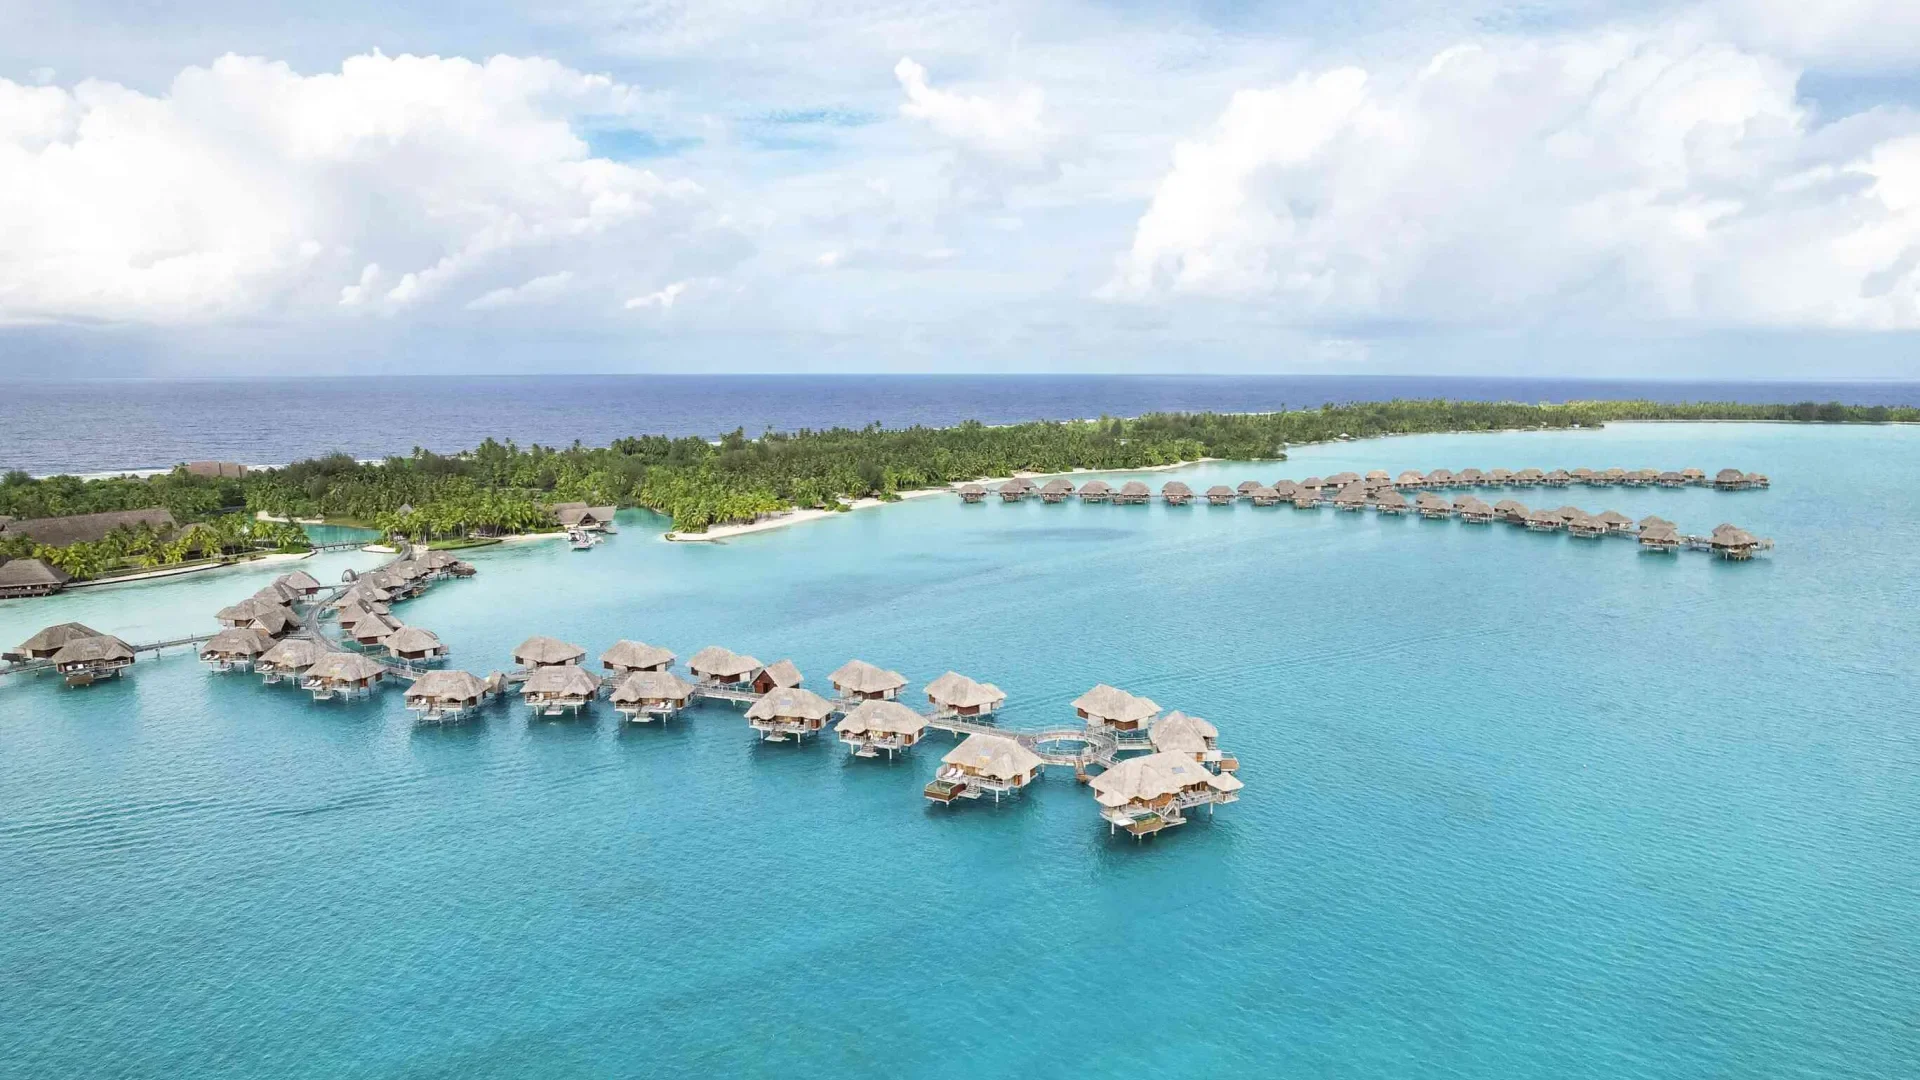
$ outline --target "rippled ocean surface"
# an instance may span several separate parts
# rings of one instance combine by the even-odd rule
[[[43,677],[0,689],[0,1077],[1058,1076],[1111,1075],[1564,1078],[1911,1077],[1920,1058],[1920,745],[1914,702],[1920,698],[1920,428],[1621,424],[1602,431],[1413,437],[1301,449],[1289,464],[1218,464],[1146,478],[1205,484],[1373,468],[1732,466],[1771,474],[1771,491],[1580,489],[1518,498],[1669,517],[1691,532],[1732,520],[1779,543],[1752,565],[1639,554],[1632,543],[1318,510],[962,504],[938,497],[711,545],[666,545],[646,514],[587,554],[545,541],[478,552],[478,578],[442,584],[399,614],[444,636],[462,667],[492,671],[526,635],[551,633],[598,651],[625,635],[690,653],[708,643],[797,662],[813,685],[855,655],[927,681],[950,667],[1003,686],[1008,727],[1059,723],[1080,692],[1105,680],[1213,720],[1243,764],[1243,800],[1145,843],[1109,837],[1088,793],[1059,772],[1011,803],[929,808],[919,793],[950,741],[939,735],[899,762],[852,760],[835,744],[760,745],[734,710],[706,706],[666,726],[621,727],[603,703],[583,721],[534,721],[505,705],[460,728],[415,729],[398,697],[326,706],[173,656],[84,692]],[[0,604],[0,641],[72,617],[138,638],[195,628],[271,575],[264,569]],[[324,556],[323,577],[373,556]]]

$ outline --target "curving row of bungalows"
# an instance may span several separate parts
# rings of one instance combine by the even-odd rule
[[[1726,491],[1768,487],[1771,481],[1763,474],[1723,468],[1710,481],[1704,471],[1696,468],[1673,471],[1575,468],[1545,471],[1535,468],[1517,470],[1468,468],[1460,470],[1403,471],[1397,478],[1380,469],[1363,475],[1346,471],[1324,478],[1313,476],[1300,481],[1282,480],[1268,486],[1257,481],[1243,481],[1236,489],[1217,484],[1203,493],[1207,502],[1220,506],[1244,499],[1259,505],[1277,505],[1282,502],[1312,505],[1321,496],[1357,485],[1369,493],[1385,489],[1415,491],[1465,487],[1562,487],[1578,484],[1593,486],[1707,486]],[[1029,478],[1015,477],[992,490],[980,483],[961,484],[955,490],[964,502],[977,503],[996,493],[1004,502],[1017,502],[1034,497],[1053,504],[1075,497],[1089,503],[1144,504],[1153,501],[1154,491],[1143,481],[1127,481],[1116,487],[1103,480],[1091,480],[1078,488],[1066,478],[1055,478],[1039,486]],[[1172,505],[1186,505],[1197,497],[1190,485],[1177,480],[1163,484],[1158,497]]]

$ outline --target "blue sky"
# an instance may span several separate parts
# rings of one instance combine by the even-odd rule
[[[1920,7],[1905,0],[1373,4],[1119,3],[975,0],[594,0],[573,4],[149,4],[0,2],[0,377],[72,374],[460,371],[991,371],[1454,372],[1609,376],[1920,377]]]

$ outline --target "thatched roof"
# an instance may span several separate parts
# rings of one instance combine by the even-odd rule
[[[1149,739],[1156,751],[1200,754],[1209,749],[1209,741],[1217,739],[1219,733],[1213,724],[1175,710],[1156,721],[1149,731]]]
[[[328,651],[323,645],[308,638],[296,637],[276,643],[258,658],[260,663],[283,669],[305,669]]]
[[[1350,471],[1345,471],[1327,477],[1325,483],[1334,486],[1338,486],[1353,483],[1362,479],[1359,475]]]
[[[1471,484],[1478,484],[1485,480],[1486,474],[1478,468],[1465,468],[1456,475],[1456,480]]]
[[[671,665],[676,659],[675,654],[664,648],[637,641],[623,639],[618,641],[601,655],[600,660],[604,667],[634,669],[655,667],[661,665]]]
[[[1400,492],[1390,489],[1384,489],[1373,494],[1373,499],[1377,505],[1391,507],[1405,507],[1409,504],[1407,497]],[[1446,505],[1443,499],[1440,505]]]
[[[283,584],[305,593],[319,590],[323,588],[322,583],[304,570],[295,570],[276,579],[277,583]]]
[[[1005,693],[993,684],[979,682],[955,672],[949,671],[926,685],[925,691],[930,701],[950,709],[996,707],[1005,700]]]
[[[23,642],[10,655],[30,655],[38,653],[50,653],[75,640],[101,636],[99,631],[78,622],[67,622],[46,627]]]
[[[797,687],[804,681],[801,672],[790,659],[782,659],[765,666],[760,673],[776,687]]]
[[[1292,498],[1301,490],[1299,485],[1290,479],[1282,479],[1273,483],[1271,487],[1275,494],[1283,498]]]
[[[276,637],[298,624],[292,613],[283,608],[271,608],[254,617],[247,625],[260,629]]]
[[[1111,493],[1113,489],[1107,482],[1099,480],[1093,480],[1088,482],[1080,488],[1080,493],[1083,497],[1090,494],[1106,495]]]
[[[1214,774],[1187,755],[1170,752],[1158,752],[1121,762],[1088,782],[1101,806],[1121,807],[1136,801],[1150,801],[1197,787],[1206,787],[1219,792],[1231,792],[1245,785],[1230,773]]]
[[[1526,520],[1529,525],[1560,525],[1565,523],[1565,519],[1556,511],[1541,509],[1528,514]]]
[[[1024,778],[1044,764],[1041,758],[1026,747],[1008,737],[974,733],[941,758],[943,763],[962,767],[996,780],[1011,781]]]
[[[71,578],[66,572],[38,558],[18,558],[0,564],[0,588],[31,588],[65,584]]]
[[[222,621],[244,623],[269,612],[278,611],[284,615],[290,614],[283,605],[270,600],[254,596],[224,608],[216,613],[216,618]]]
[[[1596,519],[1611,526],[1633,525],[1632,519],[1617,510],[1608,509],[1594,515]]]
[[[1008,482],[1017,485],[1022,489],[1028,491],[1036,490],[1036,486],[1032,478],[1016,476]]]
[[[1609,467],[1599,474],[1606,478],[1614,480],[1623,479],[1627,474],[1626,470],[1621,467]]]
[[[1503,482],[1512,478],[1513,474],[1511,471],[1504,468],[1495,468],[1488,471],[1487,475],[1490,480],[1497,482]]]
[[[1008,481],[998,486],[998,492],[1005,494],[1024,494],[1029,490],[1029,486],[1017,479]]]
[[[53,655],[52,659],[56,666],[74,663],[93,663],[134,659],[134,653],[129,645],[117,637],[110,635],[99,635],[77,639],[69,642]]]
[[[1735,527],[1723,531],[1717,528],[1710,538],[1711,546],[1718,548],[1728,548],[1752,546],[1759,544],[1758,538],[1746,530]]]
[[[1571,479],[1571,475],[1567,470],[1556,468],[1546,473],[1544,478],[1551,480],[1567,480]]]
[[[356,653],[329,651],[309,666],[305,674],[307,678],[331,682],[356,682],[381,676],[386,672],[384,666],[363,655]]]
[[[1501,514],[1517,514],[1525,517],[1529,512],[1528,507],[1516,500],[1504,499],[1494,504],[1494,511]]]
[[[1579,479],[1586,479],[1591,478],[1595,475],[1595,471],[1589,468],[1583,467],[1579,467],[1570,471],[1570,476]]]
[[[665,671],[639,671],[627,676],[612,693],[611,700],[617,703],[629,703],[652,700],[685,701],[689,699],[693,690],[692,685],[675,674]]]
[[[1437,468],[1428,473],[1426,479],[1430,482],[1451,482],[1454,478],[1453,474],[1450,470],[1443,468]]]
[[[177,523],[169,511],[163,508],[150,508],[66,516],[16,520],[6,524],[3,531],[8,535],[25,535],[37,543],[53,547],[63,547],[82,542],[97,542],[117,528],[136,528],[143,524],[149,525],[157,534],[166,535],[177,529]]]
[[[1688,479],[1704,479],[1705,474],[1702,469],[1695,467],[1691,467],[1681,470],[1681,477]]]
[[[1401,473],[1397,480],[1400,484],[1416,485],[1424,483],[1426,478],[1420,473],[1414,470],[1408,470]]]
[[[403,653],[431,653],[446,648],[432,631],[419,627],[405,626],[396,630],[384,639],[382,643],[388,651],[396,654]]]
[[[253,594],[253,598],[277,605],[290,604],[301,598],[302,594],[292,587],[276,579]]]
[[[1234,490],[1224,485],[1213,485],[1207,489],[1206,494],[1209,498],[1225,496],[1231,496],[1235,494]]]
[[[1367,499],[1367,492],[1357,484],[1342,489],[1335,495],[1334,503],[1342,505],[1364,505]]]
[[[1076,710],[1087,712],[1089,716],[1116,722],[1138,722],[1150,718],[1159,712],[1159,706],[1150,699],[1134,695],[1106,684],[1099,684],[1072,702]]]
[[[442,670],[428,672],[416,679],[404,695],[405,701],[452,702],[465,702],[481,699],[488,691],[487,683],[477,676],[464,670]]]
[[[1744,475],[1740,470],[1732,468],[1723,468],[1716,473],[1714,477],[1716,483],[1725,483],[1738,482],[1744,479]]]
[[[524,666],[572,665],[585,657],[585,648],[544,636],[535,636],[528,639],[515,649],[512,655],[515,662]]]
[[[1651,540],[1662,543],[1671,542],[1677,542],[1679,538],[1676,529],[1673,525],[1664,523],[1641,527],[1639,535],[1644,540]]]
[[[1533,467],[1528,467],[1519,470],[1513,474],[1514,479],[1531,480],[1537,480],[1542,479],[1544,475],[1540,469]]]
[[[355,621],[348,632],[357,641],[383,642],[394,633],[402,629],[404,625],[398,620],[388,615],[370,614]]]
[[[1072,494],[1075,489],[1072,482],[1064,478],[1056,478],[1051,480],[1041,488],[1042,493],[1047,494],[1065,495]]]
[[[1377,469],[1368,471],[1363,478],[1370,481],[1387,481],[1391,478],[1386,470]]]
[[[834,710],[833,703],[807,689],[795,687],[782,687],[764,695],[746,710],[746,717],[751,720],[800,719],[808,720],[825,720]]]
[[[1176,480],[1165,483],[1162,488],[1162,494],[1168,496],[1178,496],[1191,497],[1193,493],[1191,487],[1186,483]]]
[[[1429,491],[1419,492],[1414,501],[1417,507],[1423,509],[1452,511],[1453,505],[1449,500],[1442,496]],[[1404,500],[1404,496],[1400,497]]]
[[[1299,482],[1300,486],[1304,488],[1315,489],[1327,487],[1327,481],[1317,476],[1310,476]]]
[[[1638,526],[1643,529],[1655,526],[1664,526],[1670,528],[1674,528],[1674,523],[1656,515],[1650,515],[1638,521]]]
[[[1237,492],[1242,495],[1246,495],[1258,488],[1263,486],[1258,480],[1247,480],[1240,482],[1237,486]]]
[[[830,683],[836,689],[851,693],[881,693],[897,690],[905,686],[907,682],[906,678],[898,672],[884,669],[862,660],[854,659],[836,670],[829,677]]]
[[[592,673],[577,665],[566,664],[537,667],[531,672],[520,688],[523,695],[539,694],[583,697],[590,698],[597,695],[600,685],[599,681]]]
[[[1124,482],[1119,490],[1120,494],[1128,496],[1143,497],[1151,494],[1151,490],[1147,484],[1137,480]]]
[[[967,483],[959,486],[958,491],[964,495],[983,495],[987,492],[985,487],[976,483]]]
[[[732,681],[743,681],[763,667],[758,660],[752,657],[739,655],[718,646],[707,646],[692,656],[687,663],[688,669],[698,676],[726,678],[731,677]]]
[[[844,734],[880,734],[919,735],[926,728],[926,718],[895,701],[869,700],[856,707],[837,723],[836,730]]]
[[[269,651],[274,645],[272,638],[255,629],[242,627],[225,629],[217,633],[200,648],[201,657],[214,656],[236,656],[257,657]]]
[[[1258,485],[1247,493],[1250,498],[1257,501],[1269,501],[1279,497],[1273,488],[1262,485]]]

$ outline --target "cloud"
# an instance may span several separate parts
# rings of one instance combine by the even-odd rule
[[[688,288],[690,282],[681,281],[672,283],[657,291],[628,299],[623,306],[630,310],[654,308],[664,310],[672,308],[678,299]]]
[[[1797,0],[1713,0],[1702,13],[1716,31],[1733,41],[1784,57],[1838,70],[1870,71],[1911,70],[1920,54],[1920,5],[1910,0],[1822,0],[1818,4]]]
[[[548,302],[564,294],[574,277],[572,271],[562,271],[533,278],[517,286],[495,288],[468,302],[465,306],[467,310],[482,310]]]
[[[743,241],[696,184],[593,155],[575,128],[585,118],[612,124],[657,107],[657,99],[630,86],[544,59],[387,56],[377,53],[348,58],[336,72],[303,76],[283,64],[233,55],[181,71],[159,95],[92,80],[67,88],[0,84],[0,321],[117,321],[172,324],[264,317],[305,318],[354,312],[458,311],[461,297],[480,296],[466,307],[493,308],[575,292],[626,291],[690,261],[705,269],[739,256]],[[572,265],[568,280],[528,276],[538,262]]]
[[[1041,90],[1027,87],[1009,100],[996,100],[935,89],[928,82],[928,71],[910,58],[901,58],[893,71],[907,99],[899,108],[902,116],[922,121],[939,134],[975,151],[1024,164],[1039,161],[1053,138],[1041,122],[1044,100]]]
[[[1180,145],[1102,296],[1140,300],[1200,295],[1256,303],[1295,323],[1407,322],[1523,325],[1560,320],[1883,329],[1920,327],[1920,117],[1885,111],[1822,126],[1797,97],[1797,71],[1777,60],[1671,28],[1538,39],[1487,39],[1444,50],[1413,71],[1334,69],[1236,93],[1211,128]]]

